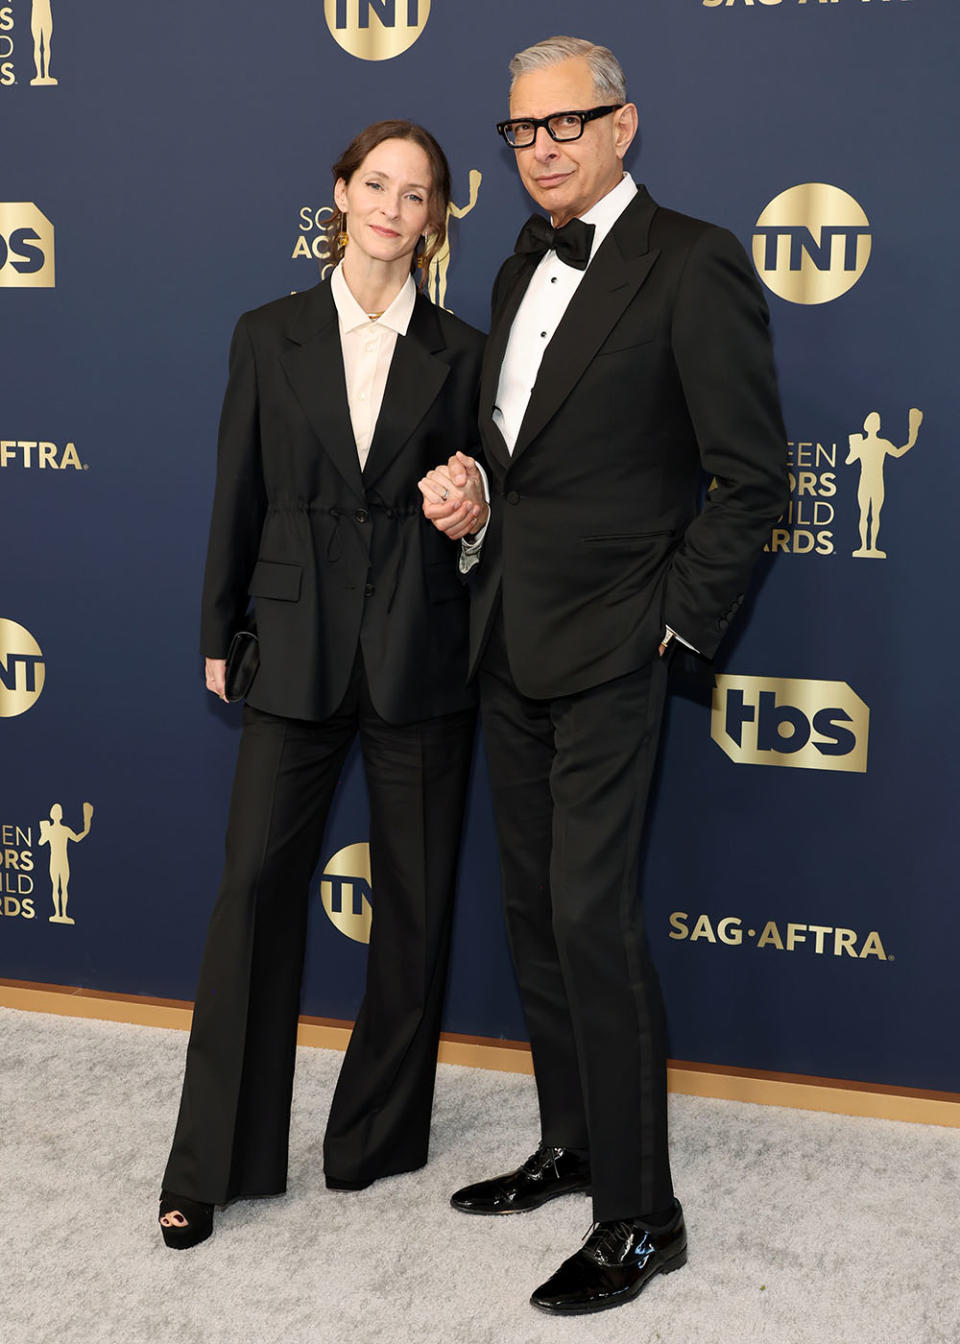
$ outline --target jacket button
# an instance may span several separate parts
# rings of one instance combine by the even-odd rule
[[[375,592],[375,586],[369,583],[365,585],[364,594],[368,597],[372,596]]]
[[[365,524],[369,519],[369,514],[367,510],[360,508],[355,511],[353,516],[355,521],[360,524]]]
[[[520,494],[516,491],[510,491],[506,496],[506,500],[509,504],[514,505],[518,504],[520,500]]]

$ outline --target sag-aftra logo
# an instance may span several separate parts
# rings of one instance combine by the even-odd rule
[[[696,915],[683,911],[675,911],[669,914],[670,931],[667,936],[672,940],[692,943],[702,942],[716,946],[768,948],[780,952],[802,951],[811,956],[831,956],[839,958],[869,959],[893,962],[894,956],[887,952],[878,930],[870,930],[864,935],[853,929],[830,925],[769,919],[764,922],[745,920],[739,916],[729,915],[718,918],[707,913]]]
[[[841,0],[701,0],[702,6],[714,9],[748,8],[767,9],[782,6],[787,7],[797,5],[815,7],[837,5]],[[871,5],[878,10],[881,5],[893,4],[912,3],[912,0],[843,0],[847,4]]]

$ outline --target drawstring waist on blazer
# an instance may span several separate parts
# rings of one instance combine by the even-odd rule
[[[326,546],[326,559],[328,563],[336,563],[342,558],[343,550],[341,523],[343,519],[351,519],[362,525],[368,521],[368,510],[377,512],[391,520],[414,518],[421,516],[420,502],[405,504],[388,502],[375,493],[367,498],[365,507],[351,509],[336,505],[329,505],[320,500],[306,500],[273,501],[268,508],[268,514],[297,513],[326,515],[333,519],[334,525]],[[383,580],[390,593],[386,612],[391,611],[397,593],[400,575],[409,545],[411,528],[404,528],[401,533],[400,544],[394,547]]]

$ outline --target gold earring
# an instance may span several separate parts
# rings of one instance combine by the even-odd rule
[[[429,263],[425,255],[422,254],[416,258],[416,268],[422,271],[428,268]]]
[[[345,230],[338,233],[336,240],[337,247],[342,250],[346,247],[349,241],[349,236]]]

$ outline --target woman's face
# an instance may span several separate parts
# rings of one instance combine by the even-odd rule
[[[429,160],[423,149],[413,141],[389,138],[371,150],[349,180],[337,179],[334,190],[335,205],[346,215],[350,249],[355,249],[372,259],[388,262],[411,257],[422,234],[428,231],[430,224],[429,202],[432,185]]]

